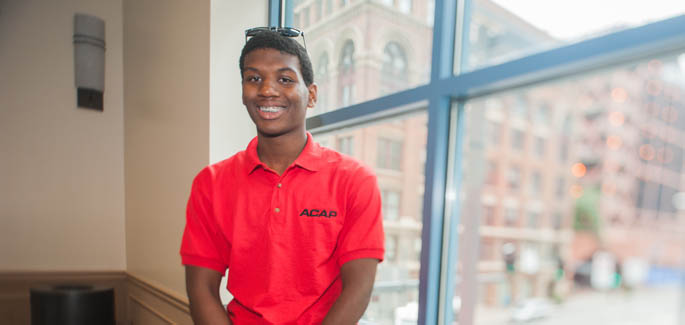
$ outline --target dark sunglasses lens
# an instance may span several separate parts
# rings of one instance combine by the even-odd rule
[[[300,35],[301,33],[300,31],[293,29],[282,29],[279,31],[281,35],[289,37],[296,37]]]
[[[246,36],[254,36],[259,33],[270,30],[270,28],[266,27],[256,27],[254,28],[253,28],[246,30]]]

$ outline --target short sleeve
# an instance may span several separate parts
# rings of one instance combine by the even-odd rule
[[[382,222],[381,199],[376,179],[370,170],[364,168],[362,173],[358,173],[352,181],[348,192],[348,199],[345,220],[339,237],[337,259],[339,267],[351,260],[363,258],[375,258],[382,262],[384,254],[384,234]]]
[[[223,274],[227,267],[227,262],[230,256],[230,245],[224,238],[221,233],[213,212],[212,197],[212,189],[213,179],[210,168],[205,168],[195,178],[192,185],[190,197],[188,201],[186,212],[186,222],[181,245],[180,253],[183,265],[190,265],[203,267],[212,269]]]

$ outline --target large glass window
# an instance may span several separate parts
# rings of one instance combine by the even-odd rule
[[[685,168],[682,157],[685,144],[685,53],[644,61],[469,101],[467,105],[466,143],[472,143],[473,126],[488,124],[475,119],[491,119],[488,114],[474,114],[494,98],[502,102],[524,97],[527,107],[545,107],[544,119],[549,122],[544,141],[551,147],[563,148],[564,159],[542,154],[542,144],[516,151],[502,151],[486,140],[479,140],[484,146],[481,154],[474,153],[466,145],[465,159],[475,154],[496,159],[491,164],[509,165],[508,185],[493,183],[487,173],[483,175],[481,190],[467,192],[463,199],[493,202],[485,212],[477,241],[482,248],[477,263],[477,277],[468,280],[478,281],[477,305],[474,324],[505,324],[511,321],[527,321],[539,315],[541,324],[622,324],[627,323],[676,324],[682,306],[678,306],[682,282],[684,215],[677,207],[678,193],[685,191]],[[536,119],[531,119],[523,131],[525,137],[534,136]],[[504,224],[500,226],[492,221],[494,211],[504,211]],[[505,120],[501,127],[518,133],[515,119]],[[521,191],[521,184],[527,184],[528,191]],[[499,251],[495,258],[488,252]],[[500,248],[492,248],[496,239]],[[472,213],[464,210],[465,219]]]
[[[420,318],[426,324],[503,324],[525,322],[533,315],[540,315],[537,324],[675,323],[679,304],[679,265],[683,266],[683,217],[685,134],[684,90],[685,48],[680,30],[685,30],[684,1],[657,0],[650,2],[609,0],[568,2],[536,0],[419,0],[325,1],[323,18],[316,21],[316,0],[303,0],[293,3],[295,23],[303,23],[310,7],[312,24],[303,27],[322,96],[307,122],[315,137],[343,151],[352,143],[351,154],[375,169],[382,192],[388,253],[380,266],[373,297],[361,324],[415,324]],[[416,102],[430,102],[427,112],[414,116],[415,107]],[[552,49],[537,62],[532,55]],[[453,36],[449,26],[458,26]]]

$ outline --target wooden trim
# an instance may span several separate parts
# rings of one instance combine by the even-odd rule
[[[143,301],[143,299],[139,298],[134,295],[129,295],[128,298],[132,301],[139,305],[153,314],[168,324],[173,325],[177,324],[165,316]]]
[[[137,286],[161,299],[167,303],[168,303],[180,310],[189,314],[190,312],[189,303],[186,297],[182,297],[178,295],[170,290],[159,285],[156,285],[137,276],[128,273],[128,284]]]

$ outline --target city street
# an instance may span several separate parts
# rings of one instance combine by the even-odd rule
[[[631,292],[623,291],[605,292],[589,291],[577,292],[565,300],[562,304],[554,306],[549,316],[544,318],[527,323],[538,325],[615,325],[683,325],[685,321],[680,314],[682,294],[681,289],[675,286],[639,289]],[[476,312],[476,325],[495,325],[510,324],[511,308],[479,308]]]

